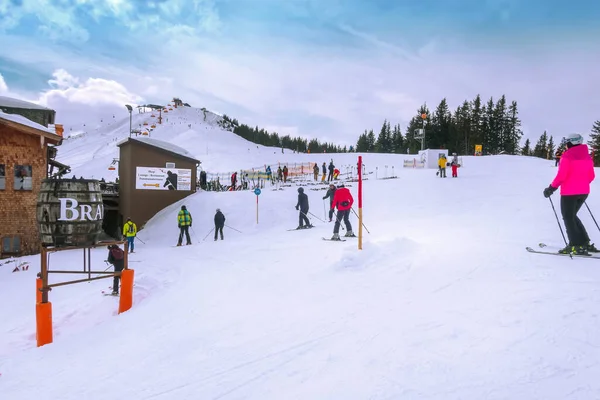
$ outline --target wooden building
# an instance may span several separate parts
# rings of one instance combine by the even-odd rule
[[[120,227],[128,217],[136,223],[139,229],[158,212],[168,206],[196,192],[197,170],[200,162],[184,149],[166,142],[144,137],[140,138],[129,138],[119,143],[120,150],[119,163],[119,199]]]
[[[22,116],[0,112],[0,258],[11,256],[27,255],[39,252],[40,240],[36,214],[37,200],[42,180],[48,177],[49,164],[51,160],[52,146],[61,145],[62,137],[52,130],[29,120]]]
[[[20,115],[42,126],[47,127],[55,123],[55,117],[56,113],[54,110],[41,106],[37,104],[17,99],[1,96],[0,97],[0,111],[1,111],[7,114]]]

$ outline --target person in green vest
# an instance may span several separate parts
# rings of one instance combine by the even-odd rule
[[[137,228],[136,224],[131,221],[131,218],[127,218],[127,222],[124,224],[123,229],[123,235],[127,240],[130,253],[134,253],[134,240],[136,236],[137,232]]]
[[[186,245],[192,245],[189,233],[189,229],[192,225],[192,217],[185,205],[182,205],[177,217],[178,225],[180,232],[178,241],[177,246],[181,246],[183,238],[184,232],[186,237]]]

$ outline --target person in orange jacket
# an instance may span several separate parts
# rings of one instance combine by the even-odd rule
[[[343,218],[347,231],[345,235],[347,237],[355,237],[352,231],[352,227],[349,221],[349,215],[353,202],[353,198],[349,190],[345,187],[344,183],[341,183],[335,192],[333,200],[331,204],[331,209],[337,208],[336,222],[334,226],[333,235],[331,240],[340,241],[339,232],[341,221]]]

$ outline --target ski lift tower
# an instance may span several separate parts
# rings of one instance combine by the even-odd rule
[[[421,115],[423,126],[421,129],[416,129],[415,132],[415,139],[421,140],[421,150],[424,150],[425,144],[425,127],[427,115],[426,113],[422,113]]]

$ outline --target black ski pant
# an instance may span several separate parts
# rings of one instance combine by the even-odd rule
[[[589,195],[567,195],[565,196],[561,196],[561,212],[565,225],[567,234],[569,241],[569,245],[576,246],[586,245],[590,240],[587,232],[581,221],[578,217],[577,214]]]
[[[337,213],[336,220],[333,233],[335,234],[339,233],[340,225],[343,218],[345,225],[348,232],[352,231],[352,227],[349,221],[350,209],[346,210],[338,210]]]
[[[440,178],[446,177],[446,168],[439,167],[439,172]]]
[[[178,241],[178,245],[181,245],[182,243],[184,233],[185,233],[187,244],[191,244],[191,239],[189,233],[189,226],[180,226],[180,232]]]
[[[308,210],[300,210],[299,217],[299,226],[302,227],[304,223],[308,226],[310,225],[310,222],[306,214],[308,213]]]
[[[124,260],[115,260],[113,263],[115,273],[116,272],[121,272],[124,268]],[[113,284],[112,288],[113,292],[119,292],[119,288],[120,276],[114,276],[113,280]]]
[[[218,234],[219,231],[220,233],[221,240],[223,240],[223,226],[215,226],[215,231],[214,240],[217,240]]]
[[[329,174],[327,180],[329,183],[332,179],[333,181],[333,171],[329,171]]]
[[[333,217],[335,211],[334,208],[331,207],[333,202],[331,200],[330,205],[329,216],[329,220],[331,221]]]

